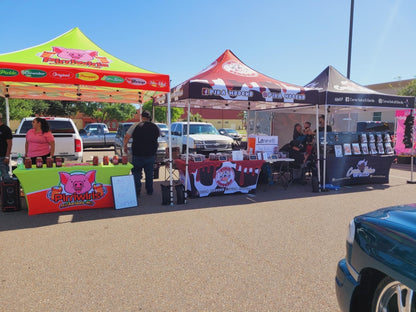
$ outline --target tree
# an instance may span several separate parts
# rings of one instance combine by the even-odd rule
[[[154,106],[155,111],[153,121],[157,122],[166,123],[167,123],[167,107]],[[184,112],[185,111],[181,108],[171,107],[171,120],[172,122],[177,121]],[[153,104],[152,100],[149,101],[145,103],[144,103],[142,108],[143,110],[147,110],[151,112],[153,111]]]
[[[190,114],[189,120],[195,122],[202,122],[203,120],[202,116],[198,113],[194,114]]]
[[[416,79],[413,79],[407,86],[400,89],[398,93],[399,95],[408,96],[416,96]]]
[[[25,117],[27,117],[34,116],[33,109],[33,104],[34,104],[32,100],[22,99],[9,99],[9,109],[10,119],[13,120],[19,120]],[[4,117],[6,116],[5,109],[5,101],[4,99],[0,99],[0,103],[1,111]]]
[[[64,101],[46,100],[48,101],[44,101],[48,104],[47,112],[45,113],[50,116],[66,116],[70,117],[76,115],[77,111],[78,111],[76,103],[69,101]]]
[[[136,112],[136,108],[132,104],[118,103],[111,103],[89,102],[80,102],[77,106],[79,111],[89,117],[93,118],[97,122],[107,123],[112,120],[121,121],[125,120],[130,119],[134,116]]]
[[[241,120],[242,124],[242,129],[245,129],[246,125],[247,115],[247,111],[240,111],[237,117]]]

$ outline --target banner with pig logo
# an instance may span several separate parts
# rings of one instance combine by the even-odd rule
[[[62,209],[79,205],[94,205],[96,200],[100,199],[107,194],[107,191],[103,184],[95,182],[96,170],[92,170],[87,172],[78,171],[70,173],[68,172],[59,172],[60,181],[59,185],[53,186],[47,194],[48,199],[59,204],[59,208]]]
[[[114,207],[114,200],[111,179],[114,176],[121,176],[130,174],[132,166],[129,162],[127,165],[111,165],[93,166],[87,163],[67,163],[61,167],[45,168],[39,169],[35,168],[29,169],[15,169],[14,173],[18,178],[24,192],[28,208],[28,214],[32,215],[44,213],[103,208],[109,208]]]

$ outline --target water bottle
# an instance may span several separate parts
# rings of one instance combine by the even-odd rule
[[[22,158],[20,153],[18,154],[17,163],[17,169],[23,169],[25,168],[23,160],[23,158]]]

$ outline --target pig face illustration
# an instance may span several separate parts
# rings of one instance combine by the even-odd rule
[[[53,47],[53,51],[61,58],[71,60],[86,61],[90,61],[94,59],[98,54],[98,52],[97,51],[85,50],[73,49],[69,49],[61,47]]]
[[[92,189],[92,185],[95,180],[95,175],[96,171],[94,170],[88,172],[84,174],[80,173],[71,174],[66,172],[59,172],[61,182],[64,187],[65,192],[72,194],[82,194],[87,192]]]

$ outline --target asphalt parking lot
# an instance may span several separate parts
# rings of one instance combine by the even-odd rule
[[[353,216],[383,207],[414,202],[416,185],[406,183],[410,178],[410,165],[394,165],[391,171],[389,184],[342,187],[339,191],[313,193],[310,185],[292,185],[286,190],[279,185],[260,185],[255,195],[240,194],[192,199],[185,205],[162,206],[160,184],[165,184],[163,167],[159,179],[155,181],[155,192],[152,196],[142,195],[138,207],[119,210],[101,209],[28,216],[26,209],[16,212],[0,213],[0,293],[1,311],[317,311],[339,311],[334,288],[334,279],[337,262],[344,256],[348,222]]]

